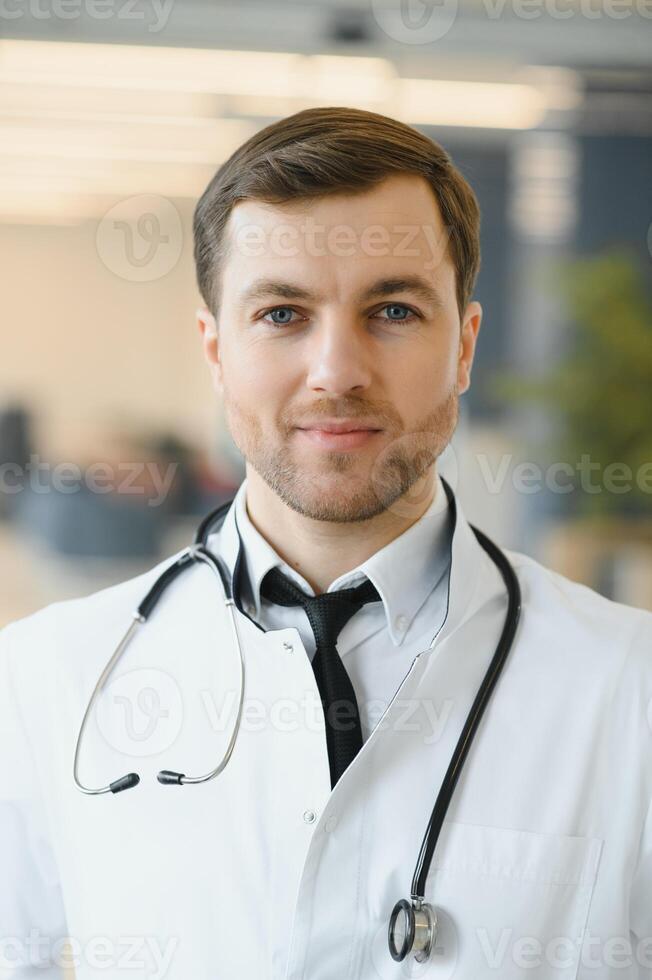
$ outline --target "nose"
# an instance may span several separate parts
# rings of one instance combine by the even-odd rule
[[[310,389],[336,395],[340,395],[357,388],[365,388],[369,386],[371,379],[372,352],[365,342],[365,336],[352,318],[337,314],[321,321],[310,335],[306,354],[308,365],[306,384]]]

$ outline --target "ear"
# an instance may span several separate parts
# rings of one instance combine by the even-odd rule
[[[218,330],[214,316],[205,306],[196,310],[197,325],[202,337],[203,352],[209,367],[214,386],[217,391],[222,392],[222,369],[220,357]]]
[[[471,370],[473,362],[477,338],[482,318],[482,306],[476,301],[472,301],[465,309],[461,325],[457,374],[458,390],[460,394],[468,390],[470,386]]]

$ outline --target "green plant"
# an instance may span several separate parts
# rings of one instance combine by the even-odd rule
[[[558,421],[555,445],[546,446],[546,456],[575,464],[584,457],[599,465],[597,480],[617,470],[612,464],[619,464],[618,473],[631,475],[629,492],[614,492],[603,484],[601,493],[578,492],[576,503],[581,512],[595,514],[649,514],[652,507],[652,305],[636,256],[623,247],[594,256],[575,259],[555,269],[554,288],[562,290],[572,327],[567,350],[550,370],[536,377],[520,378],[511,373],[498,376],[491,387],[495,394],[510,400],[547,406]]]

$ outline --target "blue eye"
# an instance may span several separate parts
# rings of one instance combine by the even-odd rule
[[[396,319],[392,317],[383,317],[380,319],[386,319],[390,322],[406,322],[416,317],[416,315],[411,308],[403,304],[391,303],[382,308],[382,310],[396,310],[405,312],[408,315],[400,316]]]
[[[282,307],[284,306],[274,308],[266,312],[262,318],[265,319],[266,317],[279,312],[285,313],[290,315],[295,311],[290,307]],[[288,318],[280,321],[272,320],[271,322],[278,326],[283,326],[293,322]]]

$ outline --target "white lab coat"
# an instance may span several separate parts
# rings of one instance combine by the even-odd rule
[[[506,604],[503,580],[474,537],[457,501],[447,617],[432,649],[419,653],[379,723],[332,792],[323,725],[312,668],[296,628],[265,632],[237,612],[247,671],[245,717],[232,757],[223,774],[203,785],[163,786],[154,777],[163,768],[201,775],[215,766],[227,741],[237,687],[237,663],[216,581],[206,566],[195,566],[176,581],[127,651],[88,725],[79,772],[86,785],[100,786],[133,769],[141,774],[140,785],[118,795],[84,796],[72,784],[72,761],[79,724],[92,688],[142,596],[170,558],[141,576],[81,599],[54,604],[3,630],[0,663],[0,856],[2,868],[0,977],[23,980],[58,978],[59,937],[71,935],[78,980],[121,977],[189,980],[397,980],[404,977],[641,980],[652,972],[652,615],[608,601],[512,551],[525,603],[517,640],[484,717],[453,797],[427,882],[426,896],[439,910],[440,933],[429,964],[394,963],[387,949],[387,923],[395,901],[408,897],[417,855],[442,778],[502,628]],[[38,954],[44,967],[18,970],[12,963]],[[141,737],[148,719],[156,719],[155,738]],[[433,729],[433,707],[442,724]]]

